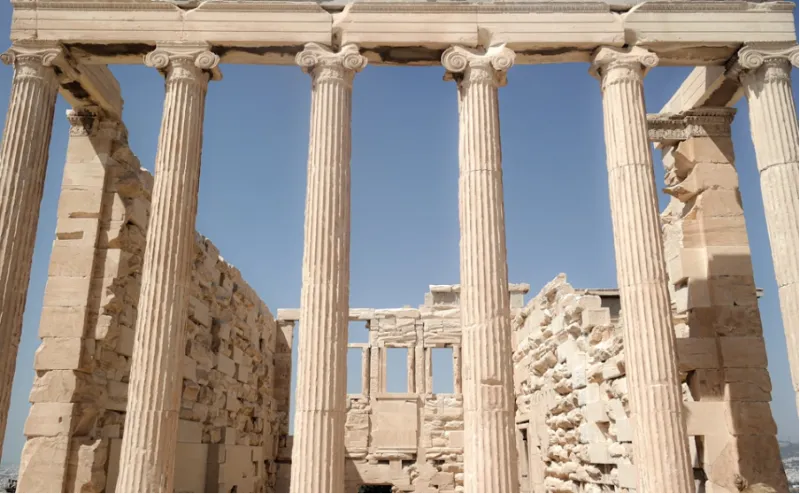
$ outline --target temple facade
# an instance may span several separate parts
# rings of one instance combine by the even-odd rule
[[[626,490],[658,492],[730,491],[755,482],[785,489],[769,404],[771,391],[730,132],[734,103],[746,97],[795,393],[798,386],[798,125],[789,74],[799,57],[791,2],[695,1],[608,2],[220,1],[194,3],[134,0],[14,2],[10,47],[1,58],[15,69],[0,153],[0,356],[0,434],[5,430],[57,94],[69,101],[70,138],[44,304],[19,489],[25,491],[246,491],[337,492],[367,488],[480,492]],[[371,65],[440,65],[458,97],[460,285],[433,289],[421,308],[371,312],[369,345],[363,347],[363,391],[355,397],[346,393],[349,309],[351,102],[359,74]],[[525,306],[508,278],[498,96],[517,64],[588,63],[602,104],[620,310],[613,323],[600,295],[573,289],[560,277]],[[224,88],[221,65],[242,64],[295,64],[312,79],[301,307],[278,320],[210,243],[195,231],[206,93]],[[107,66],[139,62],[163,74],[166,89],[154,176],[142,171],[127,143],[119,85]],[[647,115],[644,98],[647,71],[658,65],[697,67],[659,114]],[[429,354],[439,346],[452,350],[455,393],[436,397],[428,385]],[[384,349],[407,349],[409,393],[385,394]],[[658,211],[652,144],[661,151],[671,203],[665,212]],[[300,321],[294,417],[288,415],[292,321]]]

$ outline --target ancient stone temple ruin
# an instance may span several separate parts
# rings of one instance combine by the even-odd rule
[[[19,483],[19,491],[224,492],[460,492],[733,492],[757,483],[786,489],[770,407],[771,387],[730,133],[734,104],[746,97],[794,386],[798,385],[798,131],[789,73],[799,60],[791,1],[479,1],[274,1],[14,0],[10,48],[1,57],[15,69],[0,153],[0,423],[5,430],[57,94],[69,101],[70,135],[42,315]],[[458,96],[459,152],[460,284],[432,287],[420,308],[356,309],[349,308],[351,98],[357,76],[370,65],[439,65]],[[560,275],[524,304],[528,286],[508,284],[498,94],[517,64],[588,63],[602,99],[618,290],[579,289]],[[223,64],[295,64],[311,76],[311,112],[301,308],[272,311],[195,228],[205,99],[209,85],[224,91]],[[154,176],[143,170],[128,144],[120,87],[107,65],[140,62],[165,75],[164,109]],[[658,65],[697,67],[659,114],[646,115],[643,90],[648,69]],[[368,325],[370,342],[353,347],[362,353],[362,392],[346,394],[347,326],[352,319]],[[453,393],[433,393],[431,354],[444,348],[453,355]],[[387,352],[400,347],[407,355],[407,393],[389,392],[386,387]],[[658,211],[652,145],[659,149],[671,203]],[[290,416],[291,374],[297,374],[294,416]],[[293,370],[291,351],[296,340],[299,358]]]

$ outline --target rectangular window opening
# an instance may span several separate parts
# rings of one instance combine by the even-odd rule
[[[430,348],[431,353],[433,386],[432,392],[436,394],[450,394],[454,393],[454,372],[453,351],[452,347],[446,347],[444,348]]]
[[[391,393],[408,393],[408,348],[386,348],[386,360],[385,364],[386,380],[386,392]]]
[[[363,390],[362,387],[362,356],[363,350],[360,348],[348,348],[347,353],[347,394],[361,394]]]

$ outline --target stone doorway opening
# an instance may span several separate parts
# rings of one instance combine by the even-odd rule
[[[392,493],[392,484],[362,484],[357,491],[360,493]]]

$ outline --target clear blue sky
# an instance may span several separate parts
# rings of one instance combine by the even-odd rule
[[[454,83],[442,81],[442,67],[367,67],[355,80],[353,101],[351,283],[351,306],[379,308],[421,304],[429,284],[457,284],[459,277],[457,194],[457,109]],[[588,63],[513,67],[500,96],[509,271],[511,282],[530,282],[533,293],[562,271],[575,287],[616,287],[616,280],[608,195],[599,83],[587,73]],[[299,307],[310,95],[310,78],[294,66],[283,67],[222,65],[223,81],[211,82],[207,101],[197,230],[210,238],[271,308]],[[743,100],[732,128],[757,285],[764,288],[761,309],[773,386],[773,413],[779,425],[779,438],[798,440],[798,424],[757,173],[749,130],[747,106]],[[32,359],[39,342],[37,334],[68,136],[67,104],[58,98],[48,168],[3,458],[4,463],[17,463],[24,442],[23,427],[29,408],[27,399],[34,376]],[[144,167],[153,171],[164,92],[162,77],[153,69],[140,65],[112,67],[121,84],[125,102],[124,119],[130,134],[130,144]],[[684,68],[656,68],[645,78],[647,111],[657,112],[692,69]],[[11,67],[0,67],[0,115],[5,116],[12,77]],[[11,8],[8,2],[0,2],[0,39],[7,39]],[[659,183],[664,172],[656,155],[656,175]],[[798,72],[793,70],[793,82],[796,93]]]

